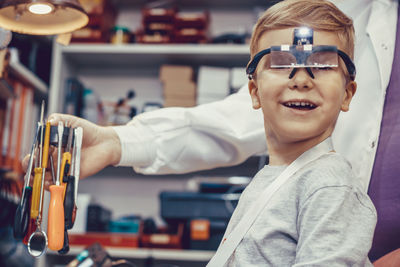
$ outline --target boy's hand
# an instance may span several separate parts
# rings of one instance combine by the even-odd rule
[[[121,154],[121,147],[119,139],[115,131],[110,127],[105,127],[99,126],[84,119],[75,116],[55,113],[49,116],[49,120],[52,126],[57,125],[59,121],[63,121],[64,125],[68,121],[68,125],[74,128],[79,127],[83,127],[83,135],[81,155],[80,178],[85,178],[98,172],[109,165],[114,165],[119,162]],[[46,180],[45,184],[46,188],[52,184],[51,168],[49,163],[46,175]],[[24,159],[22,164],[24,170],[26,170],[29,162],[29,154]],[[52,153],[54,164],[57,164],[57,149],[53,149]],[[54,166],[55,172],[56,172],[58,166]]]

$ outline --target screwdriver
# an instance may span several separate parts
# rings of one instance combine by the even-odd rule
[[[72,143],[73,131],[72,127],[70,127],[68,135],[67,147],[62,155],[62,160],[61,164],[60,177],[61,185],[62,185],[64,189],[63,196],[63,200],[65,200],[65,196],[66,188],[68,180],[68,175],[71,163],[71,151]],[[67,122],[66,125],[67,127]],[[65,179],[64,177],[65,174]]]
[[[83,128],[81,127],[77,127],[74,131],[75,140],[74,143],[74,157],[73,155],[74,161],[74,166],[72,169],[73,174],[75,182],[74,187],[75,185],[75,190],[74,197],[75,203],[72,218],[72,223],[70,227],[72,228],[74,224],[75,221],[77,208],[76,203],[78,191],[78,187],[80,171],[80,166],[81,152],[83,133]]]
[[[42,163],[43,143],[43,138],[44,124],[43,120],[44,112],[44,101],[42,101],[40,120],[40,134],[39,155],[38,160],[35,161],[34,178],[33,186],[32,190],[31,211],[30,217],[33,219],[37,218],[39,209],[40,190],[41,186],[41,181],[42,171],[41,167]]]
[[[39,147],[38,151],[35,152],[40,154],[38,155],[36,154],[35,166],[34,171],[34,180],[32,190],[31,204],[30,217],[30,221],[27,234],[23,240],[23,243],[27,245],[30,236],[36,229],[36,219],[39,213],[39,206],[41,191],[41,177],[42,171],[41,167],[42,161],[43,137],[44,125],[44,107],[45,103],[43,99],[41,105],[40,122],[40,134]]]
[[[28,245],[28,242],[30,237],[35,231],[37,227],[36,220],[37,217],[31,217],[39,213],[38,208],[37,209],[33,207],[34,203],[38,203],[36,205],[38,207],[40,199],[37,200],[38,202],[35,202],[33,195],[35,194],[35,191],[39,198],[40,198],[40,181],[41,181],[41,171],[42,169],[39,167],[41,164],[41,156],[39,156],[38,154],[41,154],[41,149],[42,149],[42,138],[40,139],[40,145],[38,140],[38,148],[36,149],[35,158],[37,159],[35,160],[35,168],[34,168],[34,186],[33,186],[33,193],[32,192],[31,205],[31,210],[30,210],[30,222],[28,227],[28,232],[23,240],[23,242],[25,245]],[[35,181],[37,181],[37,183],[35,184]],[[43,134],[41,133],[42,136],[43,138]],[[40,128],[43,128],[40,126]],[[37,186],[39,186],[38,188]]]
[[[65,222],[64,235],[64,239],[63,248],[57,252],[61,253],[59,254],[64,254],[68,253],[69,249],[69,243],[68,234],[67,230],[72,228],[72,215],[74,207],[74,185],[75,181],[73,177],[69,175],[71,168],[70,169],[71,163],[71,152],[73,132],[73,128],[71,126],[69,129],[67,145],[63,155],[61,170],[61,180],[64,184],[64,218]]]
[[[48,245],[49,249],[57,251],[62,249],[64,240],[64,216],[63,199],[63,195],[64,189],[60,182],[60,173],[62,141],[64,127],[62,122],[60,121],[58,125],[58,152],[56,180],[56,184],[49,187],[50,193],[50,202],[48,216]]]
[[[33,158],[34,151],[36,147],[38,134],[40,129],[40,123],[38,123],[37,130],[33,140],[28,167],[26,171],[25,178],[24,188],[22,193],[20,202],[16,210],[14,221],[14,226],[13,230],[14,238],[19,239],[23,239],[28,231],[30,215],[30,204],[32,192],[32,188],[30,185],[30,178],[32,170]]]

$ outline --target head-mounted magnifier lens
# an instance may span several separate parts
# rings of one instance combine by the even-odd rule
[[[309,31],[301,31],[301,29],[295,29],[294,34],[295,34],[294,41],[295,45],[289,45],[273,46],[257,53],[248,65],[246,72],[251,80],[258,64],[265,55],[270,54],[269,59],[269,67],[272,69],[292,69],[289,75],[290,80],[295,74],[299,68],[306,68],[307,73],[314,79],[314,74],[312,70],[328,68],[335,68],[339,66],[339,56],[341,57],[345,64],[351,80],[354,80],[356,72],[354,64],[347,54],[340,50],[335,46],[330,46],[324,45],[314,46],[309,43],[313,41],[312,29],[305,28]],[[308,36],[296,36],[302,32],[306,32]]]

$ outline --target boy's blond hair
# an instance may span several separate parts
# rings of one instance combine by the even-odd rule
[[[351,19],[344,14],[331,2],[324,0],[285,0],[267,9],[259,19],[254,27],[250,43],[250,52],[252,58],[258,51],[259,40],[265,31],[292,27],[307,26],[316,30],[334,32],[336,32],[340,40],[344,45],[345,51],[352,60],[354,57],[354,41],[355,37],[353,23]]]

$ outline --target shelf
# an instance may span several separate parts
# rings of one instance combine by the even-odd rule
[[[222,167],[213,169],[181,174],[174,174],[152,175],[146,175],[134,172],[131,167],[119,167],[109,166],[104,169],[95,175],[98,177],[108,177],[112,176],[117,177],[127,177],[131,178],[134,177],[138,178],[142,177],[146,177],[146,179],[159,178],[163,178],[196,177],[206,176],[209,177],[211,176],[220,177],[243,176],[250,177],[254,176],[258,171],[266,162],[266,158],[263,156],[252,156],[244,162],[240,164],[233,166]]]
[[[229,8],[242,8],[246,6],[255,6],[268,7],[280,1],[281,0],[249,0],[245,1],[239,0],[217,0],[219,1],[211,0],[176,0],[175,3],[179,8],[183,7],[194,8],[198,7],[205,8],[222,8],[226,9]],[[122,7],[141,7],[145,5],[149,1],[143,0],[112,0],[112,2],[115,6]]]
[[[46,84],[33,73],[28,69],[21,63],[20,62],[18,56],[18,51],[15,49],[10,49],[10,60],[9,65],[11,74],[22,80],[27,83],[35,89],[44,94],[47,94],[48,90],[48,88]]]
[[[68,46],[63,46],[57,45],[66,60],[81,69],[92,68],[113,68],[117,67],[130,68],[128,67],[153,68],[172,61],[176,64],[203,65],[208,65],[230,67],[238,66],[245,67],[249,59],[249,49],[248,45],[205,44],[201,45],[195,44],[164,44],[155,45],[133,44],[122,45],[102,44],[72,44]]]
[[[106,247],[107,253],[109,253],[111,257],[120,258],[125,258],[144,259],[151,258],[161,260],[167,260],[190,261],[209,261],[213,255],[214,255],[215,251],[188,250],[166,249],[140,248],[124,248]],[[86,248],[83,246],[71,246],[69,251],[68,256],[73,256],[77,255]],[[54,251],[48,250],[47,253],[49,255],[58,255],[58,253]]]

